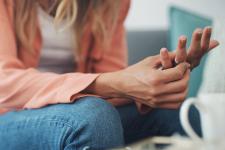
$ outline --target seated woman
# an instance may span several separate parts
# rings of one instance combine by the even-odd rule
[[[125,36],[124,21],[129,10],[130,0],[75,0],[71,1],[57,0],[0,0],[0,121],[0,148],[6,150],[15,149],[19,150],[28,149],[98,149],[103,149],[121,146],[149,136],[170,136],[176,132],[183,133],[179,121],[179,108],[187,93],[190,69],[200,62],[201,56],[218,45],[218,41],[210,41],[211,29],[206,27],[203,32],[200,28],[194,32],[191,46],[186,58],[185,46],[187,41],[183,37],[179,38],[180,43],[176,52],[171,54],[162,49],[161,55],[151,56],[132,66],[127,67],[127,48]],[[196,115],[192,113],[192,119],[196,121]],[[173,65],[174,59],[177,64]]]

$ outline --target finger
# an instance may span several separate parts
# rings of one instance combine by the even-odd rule
[[[179,107],[183,104],[181,102],[179,103],[171,103],[165,104],[161,104],[157,106],[158,108],[167,109],[176,109],[181,108]]]
[[[175,60],[176,64],[178,64],[182,62],[185,62],[187,57],[186,46],[187,40],[186,36],[182,36],[179,38],[178,45],[176,51],[176,55]]]
[[[164,70],[161,71],[162,74],[160,76],[161,80],[165,83],[171,82],[175,81],[180,80],[182,79],[186,71],[190,66],[188,63],[181,63],[176,66],[176,67]]]
[[[136,102],[140,104],[138,104],[139,106],[138,106],[139,108],[142,103],[143,104],[149,107],[154,108],[155,108],[155,104],[153,102],[152,103],[150,98],[150,100],[142,99],[138,98],[140,99],[135,99]]]
[[[149,107],[153,108],[157,108],[168,109],[177,109],[181,106],[182,102],[177,102],[179,103],[169,103],[155,104],[150,104],[151,106]]]
[[[142,110],[138,112],[142,113],[140,114],[145,114],[152,110],[153,109],[149,106],[145,104],[141,103],[137,101],[136,100],[136,105],[138,109],[138,110]]]
[[[204,27],[202,38],[201,44],[201,48],[204,54],[205,53],[208,51],[209,47],[210,41],[212,30],[212,28],[210,27],[206,27],[205,29]]]
[[[167,94],[159,96],[158,96],[152,101],[156,104],[168,103],[183,102],[187,95],[188,91],[188,86],[185,90],[179,93]]]
[[[162,48],[160,51],[160,58],[162,65],[163,69],[167,69],[173,67],[171,58],[170,58],[168,50],[166,48]]]
[[[185,73],[184,77],[183,78],[183,79],[177,81],[166,83],[168,84],[164,84],[158,87],[158,89],[154,90],[159,92],[154,94],[156,95],[160,95],[164,94],[163,95],[167,94],[176,93],[183,92],[184,90],[188,88],[189,81],[190,77],[190,70],[188,69]]]
[[[210,51],[218,46],[219,46],[219,42],[216,40],[211,40],[209,46],[208,53]]]
[[[192,39],[190,47],[188,51],[188,56],[190,61],[193,61],[191,60],[197,58],[201,57],[202,54],[201,49],[201,43],[202,33],[202,29],[199,28],[195,30],[192,36]]]

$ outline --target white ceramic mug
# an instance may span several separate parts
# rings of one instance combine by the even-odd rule
[[[202,131],[203,135],[203,140],[206,141],[212,142],[214,141],[225,140],[225,93],[215,93],[213,94],[202,94],[197,98],[191,98],[186,100],[181,107],[180,116],[181,123],[184,129],[189,136],[193,139],[202,141],[202,140],[194,131],[189,123],[188,114],[191,105],[197,106],[196,107],[200,113]]]

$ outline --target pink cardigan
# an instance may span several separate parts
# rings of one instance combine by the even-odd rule
[[[123,24],[130,6],[130,0],[122,0],[122,2],[119,17],[114,33],[110,49],[102,51],[101,46],[95,43],[91,43],[91,33],[88,27],[82,39],[82,60],[77,65],[77,72],[64,74],[61,75],[52,73],[42,73],[35,69],[39,62],[40,53],[42,41],[39,29],[38,30],[34,44],[35,54],[31,54],[22,48],[17,48],[13,23],[13,0],[8,0],[6,5],[4,0],[0,0],[0,114],[11,110],[38,108],[51,104],[64,103],[69,103],[79,98],[87,95],[79,93],[91,84],[99,75],[99,73],[119,70],[125,68],[127,65],[127,46],[125,36],[125,29]],[[126,99],[108,99],[113,105],[125,105],[133,101]]]

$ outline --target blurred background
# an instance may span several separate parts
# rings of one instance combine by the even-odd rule
[[[169,25],[169,19],[168,10],[170,6],[177,6],[190,11],[193,12],[206,16],[213,18],[225,18],[225,0],[132,0],[132,4],[131,7],[126,23],[127,28],[130,30],[141,30],[164,29],[168,29]]]
[[[167,47],[171,50],[175,49],[177,44],[177,40],[180,35],[186,35],[190,41],[193,30],[198,27],[213,26],[214,30],[213,37],[219,40],[221,44],[220,47],[220,51],[224,48],[225,49],[224,43],[225,37],[225,0],[154,0],[132,0],[131,8],[128,17],[126,21],[127,35],[129,51],[129,64],[132,64],[148,56],[158,54],[160,49],[163,47]],[[209,63],[220,64],[225,64],[225,62],[218,61],[216,62],[209,59],[225,60],[225,53],[217,51],[217,56],[213,56],[215,58],[207,58],[211,56],[206,56],[199,67],[192,72],[190,83],[190,88],[189,97],[196,96],[201,89],[205,91],[210,90],[201,87],[204,80],[204,87],[211,86],[217,86],[212,88],[211,87],[212,92],[217,90],[218,84],[222,84],[221,81],[215,82],[215,76],[213,73],[209,76],[204,74],[211,74],[208,72],[216,72],[215,67],[207,67]],[[224,82],[221,86],[224,89],[219,89],[220,91],[225,92],[225,73],[220,76]],[[211,85],[213,81],[214,85]],[[221,67],[219,70],[221,71]]]

